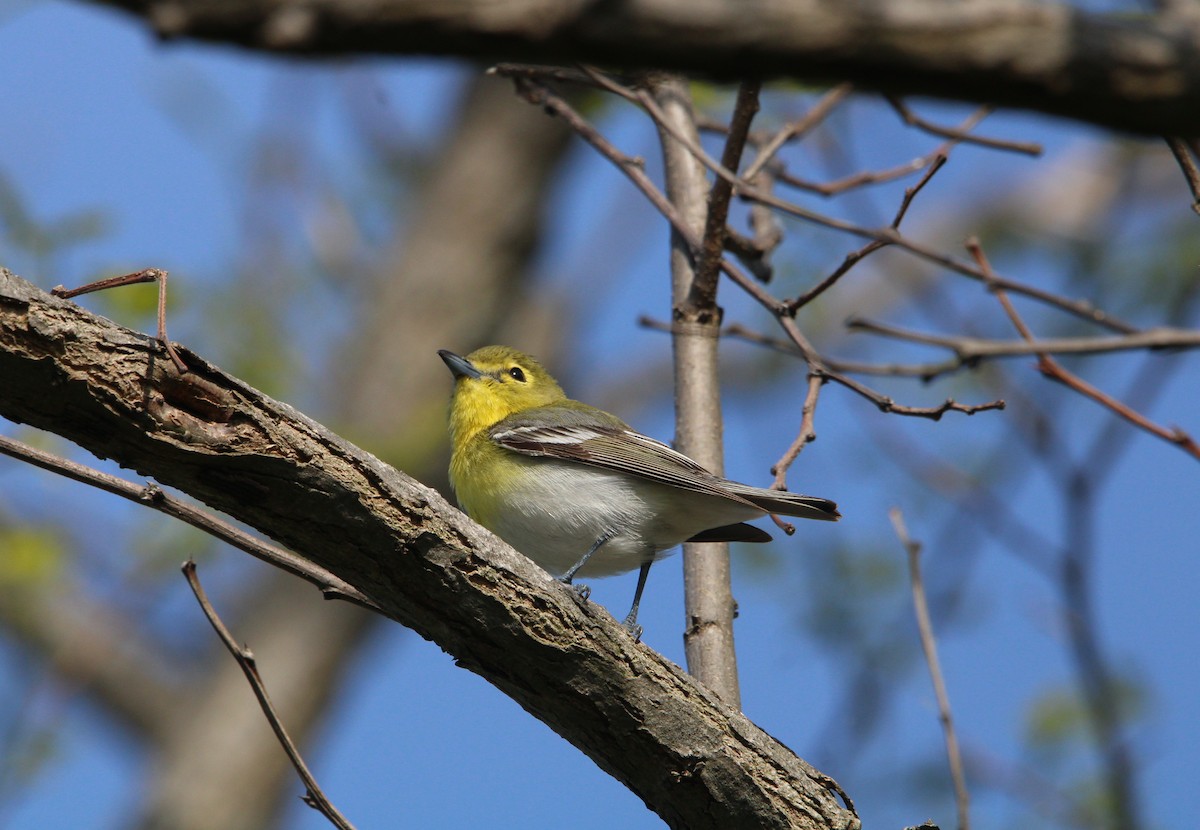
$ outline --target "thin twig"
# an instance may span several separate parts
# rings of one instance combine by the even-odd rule
[[[928,183],[932,178],[947,162],[948,157],[945,152],[938,152],[933,158],[931,163],[921,178],[916,184],[906,189],[900,206],[891,224],[892,228],[898,230],[901,223],[914,198]]]
[[[1040,156],[1044,150],[1040,144],[1032,142],[1025,142],[988,138],[968,133],[960,129],[941,127],[914,114],[901,99],[895,96],[885,95],[885,99],[893,108],[905,123],[934,135],[994,149],[1010,151],[1032,156]]]
[[[840,373],[916,377],[926,381],[964,366],[963,362],[952,358],[938,363],[908,364],[872,364],[825,357],[826,364],[830,369]],[[722,329],[721,336],[726,336],[763,346],[782,353],[795,356],[797,352],[794,344],[789,341],[771,337],[748,328],[738,323],[731,323]],[[639,323],[650,328],[663,327],[668,325],[643,316],[639,319]]]
[[[969,812],[970,799],[948,694],[939,659],[920,566],[921,544],[910,537],[899,508],[893,507],[889,512],[889,516],[898,537],[907,554],[914,607],[921,644],[934,688],[956,799],[959,830],[969,830],[970,825]]]
[[[988,358],[1034,355],[1043,353],[1072,354],[1090,354],[1142,350],[1185,350],[1200,347],[1200,331],[1167,327],[1159,327],[1126,335],[1106,337],[1053,338],[1026,340],[991,340],[962,336],[948,336],[910,330],[863,318],[851,317],[844,323],[849,329],[871,333],[892,338],[950,349],[965,364]]]
[[[1067,370],[1044,351],[1035,352],[1038,358],[1038,369],[1047,378],[1060,383],[1093,400],[1140,428],[1168,442],[1176,445],[1195,458],[1200,459],[1200,445],[1186,432],[1177,426],[1168,428],[1155,423],[1140,413]],[[1033,334],[1018,313],[1003,289],[995,286],[989,286],[1017,331],[1026,341],[1035,342]],[[974,238],[968,240],[967,247],[985,274],[990,274],[990,265],[978,240]]]
[[[862,171],[831,182],[822,184],[809,182],[798,178],[783,170],[777,168],[782,165],[773,165],[773,171],[780,181],[791,186],[828,196],[836,195],[851,189],[868,185],[890,182],[926,169],[941,156],[948,156],[951,150],[962,142],[962,138],[951,138],[932,151],[909,162],[882,170],[874,171]],[[965,119],[956,129],[957,134],[967,134],[991,112],[990,107],[984,106],[979,108]]]
[[[788,310],[793,315],[833,286],[853,267],[860,261],[876,251],[888,246],[890,242],[872,239],[860,248],[847,254],[842,263],[828,276],[812,288],[787,303]],[[947,161],[946,150],[939,150],[933,157],[931,162],[920,180],[914,185],[906,189],[900,205],[890,226],[896,232],[913,200],[916,196]]]
[[[967,414],[1004,408],[1004,401],[997,400],[978,405],[964,405],[948,399],[936,407],[912,407],[898,404],[891,398],[829,368],[819,352],[809,343],[788,313],[788,305],[765,290],[743,271],[727,259],[721,258],[721,270],[761,305],[774,315],[808,365],[809,370],[829,379],[869,400],[883,412],[938,420],[949,410]],[[598,130],[563,99],[548,88],[524,77],[515,77],[514,82],[519,94],[528,101],[563,119],[587,142],[624,172],[668,221],[675,232],[691,249],[694,256],[699,252],[701,241],[644,171],[642,161],[624,154],[607,140]],[[622,95],[637,98],[638,93],[624,88],[597,72],[584,68],[606,86],[624,89]],[[694,144],[667,123],[662,128],[690,149]],[[898,236],[890,227],[887,234]],[[654,104],[656,112],[662,111]]]
[[[815,350],[799,330],[794,320],[787,317],[779,317],[779,323],[795,344],[812,370],[856,393],[870,401],[882,412],[939,420],[946,412],[955,411],[970,415],[983,411],[1004,409],[1006,404],[1003,400],[995,400],[976,405],[961,404],[948,397],[942,404],[932,407],[915,407],[898,404],[891,398],[839,372],[833,370]]]
[[[870,240],[860,248],[847,254],[842,263],[827,276],[810,289],[786,303],[788,313],[793,316],[801,309],[831,288],[860,261],[875,252],[887,246],[892,243],[878,240]]]
[[[158,282],[157,323],[157,338],[181,375],[188,372],[188,367],[176,352],[168,337],[166,329],[166,296],[168,272],[162,269],[148,268],[140,271],[96,281],[74,289],[67,289],[61,285],[54,287],[50,292],[55,296],[66,299],[89,293],[127,285],[154,282]]]
[[[202,610],[222,642],[234,658],[245,675],[273,731],[307,790],[303,801],[326,817],[333,825],[343,830],[354,830],[354,826],[342,815],[323,793],[282,723],[272,703],[257,667],[255,657],[248,647],[239,646],[210,603],[198,579],[195,562],[189,559],[183,566],[182,570]]]
[[[816,440],[815,423],[815,413],[820,391],[825,379],[818,374],[810,373],[807,380],[807,390],[801,412],[802,416],[799,432],[794,440],[782,456],[771,468],[774,479],[772,489],[787,490],[786,476],[788,470],[798,457],[806,445]]]
[[[718,277],[725,247],[725,230],[733,184],[718,177],[711,187],[708,198],[707,214],[700,256],[693,281],[688,293],[688,306],[707,309],[715,306]],[[747,80],[740,85],[722,156],[722,165],[731,169],[737,169],[743,153],[751,122],[759,109],[759,93],[761,82]]]
[[[1200,213],[1200,172],[1192,155],[1187,141],[1177,137],[1166,137],[1165,140],[1181,169],[1191,192],[1193,199],[1191,206],[1194,212]]]
[[[904,163],[880,170],[865,170],[826,182],[814,182],[799,177],[791,173],[778,164],[769,165],[766,169],[782,183],[795,188],[827,197],[837,196],[850,190],[871,185],[887,183],[916,173],[926,168],[939,151],[931,152]]]
[[[826,92],[808,112],[798,120],[789,123],[778,131],[759,148],[758,154],[744,172],[744,178],[749,181],[771,161],[782,146],[790,141],[797,140],[809,132],[826,119],[853,91],[853,85],[849,83],[842,83]]]
[[[918,257],[970,278],[999,285],[1007,290],[1027,296],[1101,326],[1125,333],[1136,331],[1135,327],[1104,312],[1085,300],[1070,300],[1043,290],[994,275],[986,276],[977,267],[925,245],[906,238],[893,227],[869,228],[812,211],[765,192],[744,180],[712,158],[697,142],[679,132],[665,117],[660,107],[644,90],[635,90],[620,84],[589,67],[583,67],[584,71],[604,88],[644,108],[657,125],[669,133],[716,175],[730,182],[739,197],[767,205],[797,218],[835,230],[896,246]],[[779,300],[748,288],[765,306],[778,313]],[[957,141],[965,141],[966,132],[943,129],[943,134]],[[1017,143],[988,140],[1004,149],[1016,149],[1022,145]],[[725,270],[740,285],[746,275]],[[1036,145],[1024,145],[1028,151]]]
[[[326,599],[343,599],[371,610],[379,610],[377,604],[356,588],[323,568],[286,550],[261,541],[213,515],[172,496],[155,483],[139,485],[35,448],[0,434],[0,453],[154,509],[185,522],[265,562],[302,578],[319,588]]]

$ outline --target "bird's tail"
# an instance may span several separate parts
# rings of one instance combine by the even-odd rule
[[[840,518],[836,503],[824,498],[802,495],[780,490],[758,488],[733,482],[726,482],[725,486],[736,495],[749,501],[770,513],[815,520],[836,521]]]

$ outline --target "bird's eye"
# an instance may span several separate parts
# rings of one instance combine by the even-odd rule
[[[524,371],[518,366],[513,366],[508,370],[508,374],[514,379],[519,382],[526,382],[526,377]]]

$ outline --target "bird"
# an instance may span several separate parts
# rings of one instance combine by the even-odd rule
[[[770,541],[771,535],[745,521],[772,514],[836,522],[840,517],[835,503],[828,499],[751,486],[719,477],[664,443],[636,431],[615,415],[568,397],[540,361],[513,348],[495,345],[479,348],[464,357],[445,349],[437,352],[455,378],[448,418],[452,449],[449,475],[460,509],[567,585],[577,577],[601,577],[639,569],[634,600],[622,624],[637,639],[642,633],[636,617],[652,562],[683,542]]]

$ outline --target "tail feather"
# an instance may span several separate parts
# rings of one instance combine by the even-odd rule
[[[764,530],[749,524],[740,523],[710,529],[700,532],[686,541],[691,542],[748,542],[761,543],[771,541],[771,536]]]
[[[837,521],[840,517],[836,503],[827,499],[777,490],[752,487],[734,482],[726,482],[727,489],[770,513],[808,519],[828,521]]]

